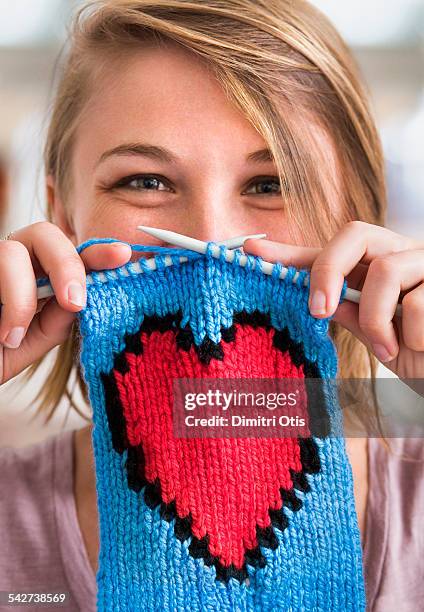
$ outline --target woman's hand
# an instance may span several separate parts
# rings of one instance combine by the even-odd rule
[[[124,243],[97,244],[87,248],[79,255],[70,239],[54,224],[47,222],[38,222],[15,231],[12,240],[0,240],[0,301],[2,305],[0,313],[0,384],[11,379],[55,346],[65,341],[69,334],[76,313],[84,307],[86,302],[86,271],[113,268],[123,265],[130,260],[132,252],[130,247]],[[37,301],[36,292],[36,277],[48,276],[56,296]]]
[[[392,371],[401,378],[424,378],[424,242],[398,234],[385,228],[358,221],[347,223],[323,248],[311,248],[278,243],[266,240],[247,240],[244,245],[245,252],[261,256],[265,260],[303,268],[311,268],[309,306],[312,315],[321,318],[331,316],[356,336]],[[346,301],[338,305],[345,276],[349,287],[361,290],[362,294],[359,305]],[[396,305],[402,296],[402,318],[394,317]]]

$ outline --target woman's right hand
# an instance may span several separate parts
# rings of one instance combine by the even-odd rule
[[[44,221],[26,226],[13,232],[12,239],[0,241],[0,349],[0,385],[10,380],[54,347],[64,342],[70,333],[75,314],[86,305],[86,272],[90,270],[112,269],[128,262],[132,255],[131,247],[124,243],[114,243],[96,244],[88,247],[79,255],[72,241],[54,224]],[[56,295],[37,302],[36,279],[47,275]]]

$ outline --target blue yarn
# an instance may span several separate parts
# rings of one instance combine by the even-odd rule
[[[100,544],[97,605],[99,611],[164,611],[292,611],[341,612],[365,610],[365,594],[359,531],[354,501],[352,472],[343,437],[314,438],[319,450],[321,472],[306,475],[312,491],[298,494],[304,505],[298,512],[285,508],[289,523],[285,531],[275,530],[279,545],[276,549],[262,548],[267,565],[263,568],[249,568],[250,584],[231,578],[227,583],[216,581],[215,568],[207,566],[203,559],[190,556],[189,541],[180,542],[174,535],[174,521],[168,522],[161,517],[159,508],[150,509],[141,494],[129,489],[125,467],[127,450],[121,455],[114,450],[105,407],[105,392],[100,375],[113,370],[115,357],[125,349],[125,336],[137,333],[146,317],[182,313],[181,326],[189,324],[197,347],[208,337],[218,344],[222,338],[222,330],[231,327],[234,313],[259,311],[269,316],[274,330],[287,329],[292,340],[302,345],[305,357],[315,364],[324,381],[337,376],[337,354],[328,333],[330,319],[317,320],[310,315],[308,307],[309,286],[302,283],[309,273],[302,269],[295,283],[292,279],[298,270],[291,266],[285,279],[278,278],[282,265],[277,264],[271,277],[261,272],[261,258],[249,256],[246,268],[238,264],[239,254],[231,265],[224,260],[226,249],[222,246],[220,259],[213,258],[209,249],[204,256],[186,250],[140,245],[129,245],[140,252],[156,251],[157,270],[149,270],[140,259],[144,273],[136,273],[131,262],[116,270],[93,273],[93,284],[87,284],[87,305],[78,315],[82,343],[80,359],[93,411],[93,435],[100,528]],[[329,393],[327,407],[333,429],[341,431],[340,407],[336,396]],[[90,239],[77,248],[78,253],[91,244],[116,241],[111,239]],[[164,266],[167,254],[174,258],[174,266]],[[178,263],[180,255],[190,257],[187,263]],[[341,301],[347,288],[344,282]]]

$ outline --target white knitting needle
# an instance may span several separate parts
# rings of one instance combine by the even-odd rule
[[[209,243],[171,231],[145,226],[138,226],[137,229],[143,231],[151,236],[179,247],[195,251],[195,252],[205,254]],[[345,294],[344,299],[359,304],[361,295],[361,291],[347,287]],[[275,264],[267,261],[261,261],[261,269],[264,274],[271,275],[273,271]],[[235,251],[227,251],[224,255],[224,259],[231,264],[235,260]],[[216,258],[222,257],[221,251],[218,245],[211,247],[211,255]],[[238,263],[241,267],[245,267],[249,258],[245,255],[241,255],[238,259]],[[283,266],[279,278],[285,278],[289,269]],[[396,316],[402,316],[402,309],[401,304],[398,304],[395,311]],[[300,273],[296,272],[292,279],[295,283]],[[306,286],[309,278],[305,278],[304,285]],[[255,236],[256,239],[264,234]]]
[[[240,248],[248,238],[262,238],[266,237],[266,234],[254,234],[234,237],[218,243],[216,243],[224,246],[229,249],[233,249]],[[50,283],[37,288],[37,298],[38,300],[55,295],[53,289]],[[113,269],[108,271],[109,275],[115,276],[117,278],[120,276],[129,276],[129,272],[122,268],[118,268],[119,273]],[[151,270],[156,270],[156,263],[154,258],[144,260],[143,265]],[[139,262],[133,262],[133,270],[137,273],[142,273],[143,269]],[[106,281],[108,277],[102,272],[96,272],[97,280]],[[168,256],[165,256],[164,261],[165,266],[173,265],[172,257]],[[87,284],[93,284],[93,279],[90,273],[86,275],[86,280]],[[186,257],[180,257],[179,262],[185,262],[189,259]],[[167,232],[170,234],[175,234],[175,236],[183,236],[174,232]]]

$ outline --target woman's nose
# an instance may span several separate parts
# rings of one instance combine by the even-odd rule
[[[203,241],[221,241],[234,236],[242,234],[245,230],[243,227],[242,219],[237,214],[236,207],[228,200],[213,194],[191,203],[187,216],[181,224],[186,228],[179,230],[181,232]]]

